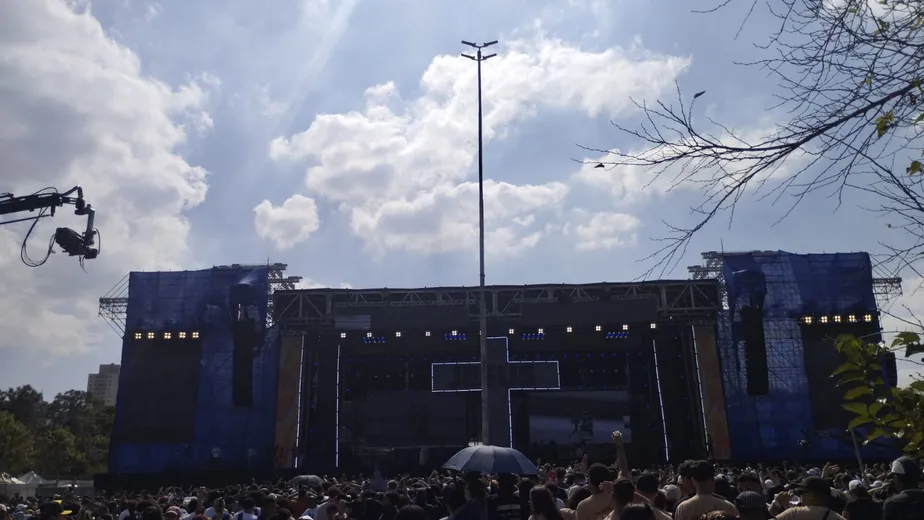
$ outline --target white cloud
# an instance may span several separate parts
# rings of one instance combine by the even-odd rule
[[[476,145],[475,67],[465,58],[437,56],[421,77],[419,98],[404,101],[392,82],[367,88],[364,109],[347,113],[318,115],[306,131],[272,141],[269,154],[276,160],[309,161],[305,183],[310,192],[338,203],[349,219],[351,230],[377,252],[400,249],[423,253],[456,251],[471,248],[477,238],[477,186],[471,183]],[[530,39],[516,40],[499,49],[499,56],[485,64],[483,74],[485,107],[484,136],[486,144],[501,137],[543,108],[577,111],[589,116],[620,116],[633,106],[629,98],[654,96],[672,84],[676,76],[688,66],[689,59],[654,54],[639,48],[587,51],[540,34]],[[504,251],[511,254],[532,247],[540,240],[545,229],[535,215],[554,216],[561,208],[568,187],[564,184],[524,185],[489,181],[486,186],[487,241],[504,242]],[[503,178],[514,172],[501,172]]]
[[[290,197],[280,206],[274,206],[271,202],[264,200],[254,208],[256,233],[259,237],[270,240],[280,250],[290,249],[295,245],[308,239],[310,235],[320,228],[320,220],[315,201],[310,198],[297,194]]]
[[[635,245],[637,241],[637,231],[640,225],[639,219],[634,216],[627,214],[609,212],[589,213],[578,209],[576,213],[576,223],[566,225],[564,229],[565,235],[574,235],[577,250],[606,250]]]
[[[80,183],[98,212],[96,224],[103,236],[101,257],[87,262],[88,276],[79,269],[76,260],[55,254],[43,268],[31,269],[19,264],[17,243],[23,239],[25,226],[6,226],[0,232],[0,288],[17,297],[0,300],[0,348],[27,347],[37,352],[82,352],[98,344],[105,327],[97,317],[95,295],[103,293],[130,269],[178,268],[190,262],[187,240],[189,225],[183,212],[203,201],[207,191],[206,171],[190,164],[175,150],[187,140],[185,126],[206,129],[209,118],[203,109],[208,93],[196,81],[176,89],[143,75],[138,57],[106,36],[97,20],[89,12],[72,10],[64,0],[31,0],[27,2],[0,2],[0,153],[0,190],[24,195],[50,185],[62,191]],[[38,227],[30,249],[33,257],[42,252],[55,227],[66,226],[79,229],[85,224],[66,207]]]

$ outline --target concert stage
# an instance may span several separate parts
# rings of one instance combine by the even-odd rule
[[[236,471],[267,474],[352,472],[375,466],[393,471],[423,471],[441,463],[451,452],[480,439],[479,297],[476,287],[401,289],[296,289],[280,263],[267,266],[229,266],[186,272],[130,273],[124,293],[101,298],[101,314],[124,325],[121,380],[110,452],[110,472],[117,475],[186,474],[190,479],[220,477]],[[880,329],[876,298],[894,295],[899,281],[874,279],[868,254],[798,255],[782,252],[704,253],[704,264],[690,269],[693,279],[568,285],[492,286],[487,288],[490,444],[512,446],[544,460],[569,460],[582,451],[601,457],[612,456],[607,440],[613,429],[624,432],[631,462],[637,466],[709,456],[719,460],[840,459],[854,456],[852,446],[837,439],[845,420],[831,404],[840,398],[829,375],[838,362],[832,339],[843,332],[875,339]],[[895,362],[884,359],[885,379],[895,383]],[[871,446],[863,448],[865,457],[887,456]]]
[[[636,464],[705,456],[705,436],[701,419],[696,421],[698,397],[693,342],[695,326],[714,330],[719,301],[715,280],[611,284],[511,286],[488,286],[489,444],[511,446],[543,460],[568,460],[584,450],[612,456],[608,438],[613,430],[622,430]],[[310,468],[339,468],[351,471],[388,462],[404,470],[427,466],[472,442],[485,442],[481,437],[479,337],[477,288],[279,291],[275,295],[276,322],[283,334],[282,351],[305,351],[304,373],[294,370],[279,377],[302,377],[304,406],[300,439],[296,423],[277,430],[277,443],[296,440],[298,464]],[[661,374],[669,374],[669,388],[663,388]]]

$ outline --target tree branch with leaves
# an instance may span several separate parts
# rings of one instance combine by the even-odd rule
[[[755,135],[747,135],[711,118],[694,119],[694,108],[704,91],[685,101],[678,86],[677,102],[635,102],[645,117],[636,129],[614,124],[621,132],[641,143],[637,152],[584,148],[603,155],[598,168],[642,167],[664,188],[693,187],[702,193],[701,200],[691,209],[695,219],[689,224],[671,225],[651,259],[660,274],[675,268],[691,238],[721,214],[733,218],[735,208],[748,192],[784,205],[781,220],[808,197],[833,196],[840,203],[846,192],[855,191],[876,202],[869,210],[884,217],[884,225],[896,232],[885,236],[883,261],[897,271],[918,265],[924,257],[924,175],[921,159],[924,101],[924,8],[922,2],[891,1],[880,5],[866,1],[822,2],[815,0],[777,0],[766,4],[777,25],[761,48],[766,58],[746,64],[766,72],[779,81],[778,100],[771,113],[783,116]]]
[[[833,372],[832,377],[836,378],[838,385],[845,391],[842,406],[854,416],[847,428],[866,432],[865,444],[884,438],[895,440],[905,452],[920,455],[924,454],[924,380],[916,379],[906,388],[892,387],[886,384],[883,375],[882,362],[887,353],[892,352],[910,359],[924,354],[924,347],[921,343],[919,334],[904,332],[898,334],[889,347],[882,344],[870,343],[850,335],[840,336],[835,343],[838,351],[846,361]]]

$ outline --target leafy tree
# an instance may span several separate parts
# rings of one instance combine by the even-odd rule
[[[29,470],[33,454],[33,443],[32,434],[26,426],[18,421],[12,413],[5,411],[0,411],[0,472],[18,474]]]
[[[108,462],[109,438],[113,427],[115,410],[81,391],[68,391],[57,395],[51,403],[45,402],[42,395],[30,385],[0,391],[0,440],[0,470],[13,473],[34,469],[48,476],[86,476],[105,471]]]
[[[732,3],[744,1],[752,14],[766,7],[778,21],[768,40],[757,45],[765,57],[750,64],[773,75],[781,87],[772,103],[778,118],[762,136],[741,135],[722,123],[703,117],[694,124],[693,105],[704,91],[678,103],[637,103],[644,112],[640,128],[616,127],[642,142],[639,151],[589,150],[605,154],[600,168],[632,167],[648,170],[664,187],[689,186],[701,194],[690,222],[670,226],[652,270],[674,268],[692,237],[719,214],[731,215],[747,190],[762,188],[764,197],[787,201],[781,217],[807,198],[825,196],[841,197],[847,190],[864,195],[864,206],[882,217],[884,246],[887,252],[882,261],[898,269],[924,261],[924,166],[921,158],[924,130],[924,2],[907,0],[873,1],[778,0],[764,3],[756,0],[716,0],[716,11]],[[745,19],[741,30],[750,29]]]
[[[0,391],[0,410],[9,412],[21,423],[31,430],[37,430],[45,425],[47,404],[44,399],[43,394],[30,385],[26,385],[21,387],[11,388],[5,391]]]
[[[898,334],[890,347],[880,344],[868,343],[853,336],[846,335],[839,337],[836,343],[838,351],[847,360],[831,375],[836,378],[839,386],[845,390],[843,407],[853,414],[853,418],[847,427],[866,432],[865,444],[881,438],[889,438],[898,441],[904,451],[915,454],[924,454],[924,380],[916,379],[906,388],[887,387],[883,378],[881,361],[886,353],[898,351],[908,359],[924,354],[924,349],[917,334],[908,332]]]
[[[88,463],[85,455],[77,450],[75,435],[65,428],[53,427],[41,431],[35,440],[35,454],[34,459],[35,469],[41,474],[61,476],[70,475],[82,475],[86,470]]]

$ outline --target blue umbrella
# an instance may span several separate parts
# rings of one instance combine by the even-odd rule
[[[517,450],[510,448],[495,446],[486,446],[482,445],[465,448],[459,451],[444,464],[442,468],[464,472],[490,473],[494,474],[503,473],[519,475],[538,475],[538,469],[527,457]]]

